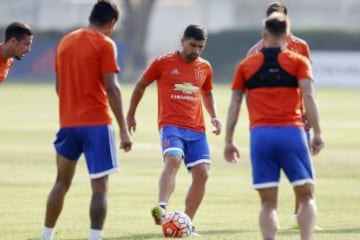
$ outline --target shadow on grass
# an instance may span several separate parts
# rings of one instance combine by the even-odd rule
[[[106,238],[105,236],[104,240],[136,240],[157,239],[161,239],[165,238],[160,234],[150,233],[144,234],[133,234],[125,236],[114,237]],[[254,230],[239,229],[225,229],[221,230],[208,230],[202,231],[199,233],[205,236],[208,235],[213,235],[219,234],[223,235],[238,234],[252,232],[254,232]],[[341,229],[329,229],[315,232],[316,235],[325,234],[349,234],[360,233],[360,228],[345,228]],[[285,230],[280,230],[278,233],[279,236],[289,236],[298,235],[299,231],[294,230],[290,229],[283,229]],[[85,238],[73,238],[71,239],[66,239],[69,240],[88,240]],[[30,239],[26,239],[29,240],[38,240],[38,238],[32,238]]]
[[[326,234],[345,234],[343,235],[349,234],[360,233],[360,228],[343,228],[339,229],[326,229],[318,231],[315,231],[316,236],[317,235]],[[295,235],[299,234],[299,232],[298,230],[286,229],[284,230],[280,230],[278,233],[278,235],[286,236],[291,235]]]
[[[156,239],[162,239],[164,238],[162,234],[150,233],[146,233],[142,234],[134,234],[123,236],[115,237],[111,237],[109,238],[105,237],[104,240],[137,240]],[[201,231],[200,234],[204,235],[220,234],[224,235],[237,234],[241,233],[250,232],[250,231],[242,229],[225,229],[221,230],[209,230]],[[72,238],[70,239],[66,239],[69,240],[88,240],[85,238]],[[39,240],[36,238],[32,238],[30,239],[26,239],[29,240]]]

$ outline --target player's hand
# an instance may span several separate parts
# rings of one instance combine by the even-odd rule
[[[126,152],[130,151],[132,147],[132,139],[130,134],[128,130],[124,130],[126,131],[121,131],[120,134],[120,149],[122,149]]]
[[[136,131],[136,121],[135,117],[128,116],[127,115],[126,120],[128,126],[128,130],[131,135],[132,135],[132,133]]]
[[[219,135],[221,132],[222,127],[222,123],[220,119],[216,117],[212,118],[211,121],[212,124],[215,128],[216,129],[212,131],[215,135]]]
[[[321,135],[322,134],[314,134],[314,136],[311,142],[311,151],[313,155],[317,155],[324,146],[324,141]]]
[[[232,143],[226,143],[225,145],[224,152],[224,156],[226,161],[233,164],[237,163],[240,157],[240,153],[236,145]]]

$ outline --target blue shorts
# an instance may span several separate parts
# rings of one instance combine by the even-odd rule
[[[163,156],[168,153],[173,152],[180,152],[184,160],[185,165],[188,169],[199,164],[204,163],[211,164],[208,142],[205,133],[198,132],[174,126],[166,126],[161,129],[160,133],[162,152]]]
[[[81,153],[84,153],[90,178],[94,179],[102,177],[118,170],[119,166],[117,155],[114,130],[111,125],[104,125],[100,126],[78,127],[62,128],[58,131],[54,145],[57,153],[72,161],[77,161],[80,157]]]
[[[256,127],[251,130],[250,142],[251,150],[251,159],[253,179],[253,185],[255,189],[269,188],[278,186],[280,179],[280,171],[282,169],[293,186],[299,186],[308,183],[314,183],[314,177],[315,179],[310,153],[308,148],[306,135],[304,130],[296,127]]]

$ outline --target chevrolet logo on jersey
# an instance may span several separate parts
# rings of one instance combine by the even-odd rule
[[[174,90],[181,91],[184,93],[188,94],[192,94],[197,92],[199,91],[199,87],[196,86],[191,83],[183,83],[181,84],[175,84],[174,86]]]

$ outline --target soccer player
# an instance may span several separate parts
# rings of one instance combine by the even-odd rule
[[[306,41],[290,33],[287,38],[287,49],[288,49],[299,54],[304,56],[309,59],[310,59],[310,52],[309,47]],[[266,16],[270,16],[273,12],[279,12],[283,13],[287,16],[288,11],[286,7],[283,3],[279,2],[274,2],[269,5],[269,6],[266,11]],[[247,55],[248,56],[252,55],[259,52],[265,47],[264,43],[264,39],[261,39],[248,50]]]
[[[132,142],[123,112],[121,93],[117,78],[117,74],[120,70],[117,63],[117,51],[115,43],[109,37],[114,31],[119,15],[119,6],[110,0],[99,0],[93,7],[89,19],[89,27],[76,30],[63,37],[57,46],[55,66],[57,81],[56,88],[59,98],[60,129],[57,134],[54,144],[56,151],[57,175],[55,183],[48,197],[45,218],[45,225],[42,235],[42,240],[52,239],[54,227],[62,209],[66,193],[70,187],[75,171],[76,165],[81,154],[84,153],[90,178],[92,193],[90,205],[90,223],[89,240],[97,240],[102,239],[102,231],[105,220],[107,207],[108,175],[117,171],[119,167],[116,149],[114,129],[111,123],[111,109],[116,119],[120,132],[120,148],[126,152],[131,150]]]
[[[185,30],[181,40],[182,50],[169,53],[154,60],[146,70],[137,82],[132,94],[131,101],[127,116],[127,123],[131,132],[136,130],[136,125],[135,115],[136,109],[147,87],[157,80],[158,94],[158,121],[164,165],[159,181],[158,205],[151,211],[156,224],[160,224],[168,204],[169,199],[175,188],[176,175],[182,162],[192,174],[192,182],[187,194],[185,202],[185,213],[193,220],[205,193],[205,189],[210,163],[211,163],[208,144],[206,137],[202,106],[202,102],[211,118],[211,123],[216,129],[212,132],[219,136],[221,129],[221,122],[218,117],[212,90],[213,80],[212,68],[209,62],[200,57],[207,40],[207,31],[200,25],[188,25]],[[198,234],[194,231],[194,235]]]
[[[31,47],[33,38],[33,33],[30,27],[23,23],[17,22],[13,22],[6,27],[5,34],[5,41],[0,43],[0,84],[7,78],[9,71],[13,64],[13,57],[17,60],[21,60],[27,53],[31,51]]]
[[[287,41],[286,47],[291,51],[295,52],[305,57],[310,60],[310,52],[309,47],[306,41],[290,33],[288,36]],[[286,6],[280,2],[274,2],[269,5],[266,11],[266,16],[268,16],[275,12],[279,12],[283,13],[287,16],[288,11]],[[260,39],[256,44],[251,47],[247,53],[247,56],[250,56],[261,51],[265,46],[264,39]],[[297,214],[299,207],[299,201],[295,196],[294,222],[291,227],[294,229],[300,229],[297,221]],[[311,126],[307,120],[306,115],[302,105],[303,119],[305,124],[305,128],[308,140],[310,141],[310,130]],[[315,226],[315,230],[322,230],[322,227]]]
[[[250,122],[250,148],[253,182],[253,186],[259,193],[261,201],[261,208],[259,216],[259,222],[263,238],[267,240],[275,239],[278,225],[277,212],[277,197],[280,178],[280,171],[283,170],[293,187],[295,194],[299,200],[298,223],[299,221],[301,240],[307,240],[311,239],[316,221],[316,208],[314,192],[315,178],[309,149],[302,119],[301,106],[303,100],[309,121],[313,128],[313,136],[310,149],[313,154],[318,154],[324,145],[319,120],[318,107],[314,96],[315,92],[312,81],[313,77],[309,60],[302,56],[286,49],[287,38],[289,31],[289,25],[288,18],[282,13],[274,13],[265,19],[265,24],[263,36],[265,48],[259,52],[243,60],[236,69],[232,85],[232,97],[227,116],[224,155],[226,160],[231,163],[235,163],[240,156],[238,148],[233,142],[235,128],[238,118],[243,97],[246,96]]]

